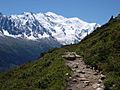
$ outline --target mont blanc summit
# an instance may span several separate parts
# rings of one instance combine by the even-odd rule
[[[80,41],[88,34],[89,34],[95,30],[93,29],[95,29],[101,25],[94,23],[88,23],[76,17],[71,18],[67,18],[60,15],[58,15],[54,13],[50,12],[44,13],[39,13],[25,12],[19,15],[12,15],[8,16],[0,14],[0,27],[1,35],[5,36],[9,36],[15,38],[20,38],[32,40],[39,41],[41,39],[47,38],[51,38],[51,37],[58,41],[59,43],[63,45],[72,44],[76,43]]]

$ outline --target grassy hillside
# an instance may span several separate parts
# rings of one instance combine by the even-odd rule
[[[66,51],[75,51],[79,54],[83,56],[85,63],[95,67],[97,69],[101,70],[106,76],[106,78],[104,82],[106,87],[106,90],[119,90],[120,88],[120,20],[119,16],[115,18],[110,20],[108,23],[97,29],[83,40],[82,40],[80,44],[74,45],[66,46],[62,48],[53,50],[48,52],[49,53],[44,54],[42,58],[35,62],[32,62],[24,65],[18,68],[2,74],[0,74],[0,90],[65,90],[66,88],[66,83],[67,76],[64,74],[68,73],[71,73],[71,70],[65,65],[65,61],[64,60],[61,56]]]
[[[111,18],[109,22],[101,27],[97,29],[91,34],[84,39],[81,43],[77,45],[69,46],[66,47],[68,50],[75,51],[80,54],[84,57],[85,63],[95,67],[97,69],[101,70],[107,76],[105,81],[106,89],[107,90],[111,89],[114,90],[120,90],[120,15],[117,15],[119,16],[113,19]]]
[[[69,73],[71,73],[70,69],[66,66],[62,57],[60,56],[64,53],[64,49],[58,49],[60,50],[51,51],[45,54],[42,58],[35,62],[26,64],[16,69],[10,71],[3,74],[0,74],[0,90],[65,90],[66,86],[66,82],[67,76],[64,74]]]

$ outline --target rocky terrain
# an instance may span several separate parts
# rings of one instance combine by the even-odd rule
[[[68,75],[69,75],[68,84],[68,86],[67,90],[104,90],[105,86],[104,87],[103,81],[105,78],[105,77],[102,73],[97,70],[94,69],[94,67],[91,67],[85,64],[82,57],[78,55],[74,52],[66,52],[65,55],[61,56],[66,59],[66,64],[71,68],[73,72],[72,76],[67,73],[65,74]]]

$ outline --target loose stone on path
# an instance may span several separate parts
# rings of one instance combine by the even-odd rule
[[[94,69],[94,67],[90,67],[89,65],[85,65],[85,64],[82,57],[81,56],[76,54],[76,52],[66,52],[64,53],[66,54],[61,56],[66,59],[66,65],[70,67],[73,72],[72,76],[69,77],[67,90],[104,90],[104,88],[105,88],[102,80],[106,79],[105,78],[105,76],[99,72],[100,71]],[[70,74],[66,73],[67,76],[70,76],[68,75]]]

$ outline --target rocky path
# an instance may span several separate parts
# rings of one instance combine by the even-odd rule
[[[85,64],[82,57],[78,55],[74,52],[67,52],[67,54],[66,52],[64,56],[63,54],[63,58],[67,59],[66,60],[66,64],[72,69],[73,73],[73,75],[69,77],[68,83],[68,87],[67,90],[104,90],[104,88],[103,81],[102,81],[105,77],[104,75],[99,72],[97,71],[99,70],[94,70],[94,68],[89,67],[91,66],[85,65]],[[67,72],[66,75],[68,75]]]

